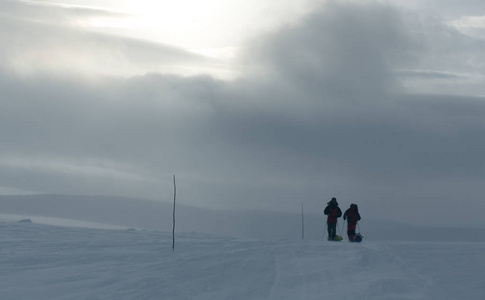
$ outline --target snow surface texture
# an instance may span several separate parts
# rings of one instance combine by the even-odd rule
[[[298,239],[262,240],[235,239],[197,233],[178,233],[174,253],[171,248],[172,242],[171,233],[128,229],[94,229],[45,225],[36,224],[34,217],[33,224],[14,222],[0,222],[0,299],[237,299],[485,299],[485,242],[473,242],[365,241],[361,244]]]

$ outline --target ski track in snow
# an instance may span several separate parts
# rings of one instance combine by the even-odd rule
[[[0,223],[0,299],[200,299],[482,299],[485,294],[485,243],[369,242],[360,243],[295,240],[245,240],[195,233],[177,233],[175,252],[171,248],[171,233],[136,230],[87,229],[16,223]]]

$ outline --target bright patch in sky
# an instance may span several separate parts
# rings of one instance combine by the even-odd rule
[[[450,24],[456,28],[464,33],[476,38],[485,39],[485,16],[467,16],[451,21]]]
[[[83,20],[80,24],[89,28],[111,33],[139,38],[176,46],[200,53],[200,49],[208,53],[205,49],[219,48],[223,49],[240,45],[242,41],[255,32],[273,27],[284,22],[288,22],[296,19],[309,10],[315,1],[309,0],[296,2],[286,0],[280,1],[272,0],[268,1],[244,0],[227,1],[221,0],[208,0],[204,1],[190,0],[168,1],[152,1],[148,0],[134,1],[87,1],[66,0],[58,2],[50,2],[48,4],[74,8],[89,8],[101,10],[108,12],[121,12],[126,15],[99,15]],[[215,51],[220,57],[220,51]]]

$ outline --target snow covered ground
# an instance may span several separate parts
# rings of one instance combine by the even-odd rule
[[[485,299],[485,242],[377,241],[365,241],[361,244],[295,239],[237,239],[199,233],[177,233],[175,252],[171,248],[171,233],[159,231],[127,229],[103,229],[57,226],[37,224],[34,218],[32,223],[0,221],[0,299],[229,299]]]

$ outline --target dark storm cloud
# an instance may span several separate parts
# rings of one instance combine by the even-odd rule
[[[313,210],[319,209],[323,201],[335,195],[345,204],[359,202],[364,213],[385,216],[392,211],[394,217],[404,219],[413,207],[423,207],[410,220],[424,219],[440,205],[440,215],[451,216],[450,206],[461,196],[476,205],[483,190],[477,183],[485,178],[484,143],[485,125],[485,98],[456,95],[424,95],[417,93],[406,93],[396,72],[404,66],[419,66],[418,53],[428,54],[422,37],[414,20],[391,6],[376,4],[359,5],[332,2],[293,25],[269,33],[249,42],[244,59],[247,73],[235,81],[220,81],[207,76],[187,77],[151,74],[126,78],[94,78],[90,80],[78,75],[39,74],[19,75],[5,70],[0,73],[1,106],[0,115],[0,181],[12,187],[49,193],[110,194],[156,198],[171,188],[171,174],[176,173],[182,182],[181,197],[189,204],[218,207],[251,207],[287,210],[305,200]],[[423,75],[411,69],[411,74]]]
[[[406,49],[412,46],[413,41],[407,36],[407,32],[403,30],[403,17],[396,11],[385,6],[377,5],[351,5],[332,2],[321,10],[309,15],[296,26],[289,26],[272,35],[261,37],[253,43],[248,51],[251,59],[256,59],[256,63],[260,64],[275,76],[281,76],[292,84],[299,84],[301,89],[311,89],[313,93],[320,93],[319,96],[338,96],[343,94],[380,92],[393,86],[393,79],[389,71],[390,62],[396,63],[406,59]]]
[[[466,169],[470,163],[464,164],[457,145],[469,137],[456,136],[457,131],[467,131],[461,123],[467,118],[458,119],[458,124],[448,124],[451,116],[442,114],[447,106],[474,107],[469,112],[480,114],[483,110],[482,103],[474,98],[461,97],[399,96],[395,93],[401,90],[394,68],[412,60],[413,53],[424,49],[418,41],[418,37],[409,32],[409,20],[393,8],[381,5],[352,5],[333,2],[320,11],[308,16],[298,24],[260,38],[249,48],[250,58],[255,60],[254,68],[265,76],[270,76],[269,84],[276,82],[275,86],[263,87],[246,95],[245,104],[252,103],[254,109],[245,111],[244,115],[230,118],[232,126],[221,126],[237,130],[228,132],[227,137],[237,136],[237,140],[248,140],[250,145],[261,144],[273,153],[294,153],[295,167],[290,161],[276,166],[291,165],[292,170],[301,164],[315,166],[308,168],[323,172],[330,169],[330,173],[383,180],[419,178],[426,172],[432,172],[442,163],[444,169],[454,170],[455,165],[463,165],[462,169]],[[470,126],[472,136],[478,136],[483,127],[478,118],[479,127]],[[431,154],[435,151],[435,158],[423,165],[421,158]],[[443,79],[445,72],[427,72]],[[424,75],[418,71],[409,71],[415,74]],[[249,82],[252,87],[261,85]],[[446,79],[458,79],[449,75]]]

